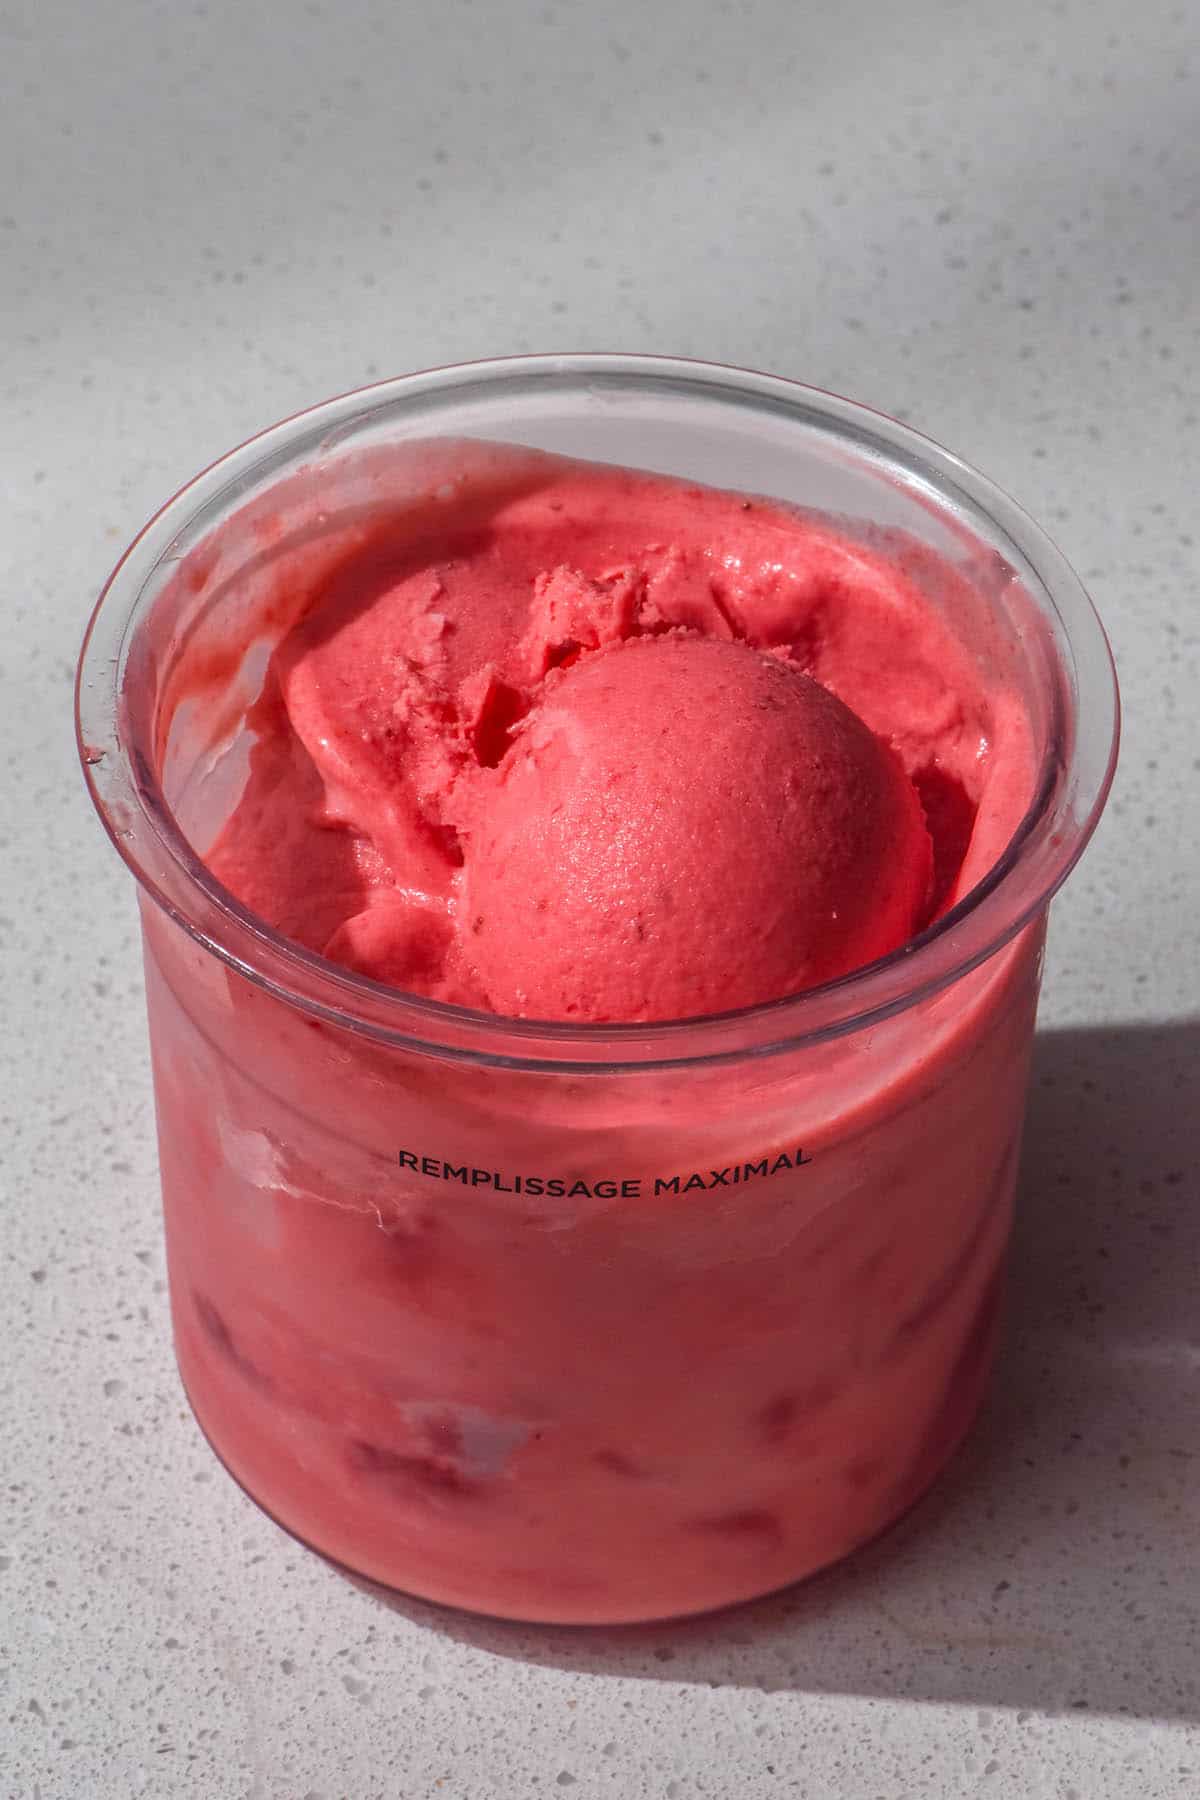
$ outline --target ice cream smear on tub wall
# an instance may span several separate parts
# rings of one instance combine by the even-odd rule
[[[274,646],[246,720],[254,733],[247,778],[235,805],[203,852],[211,869],[244,905],[286,936],[343,965],[405,991],[511,1016],[582,1023],[681,1019],[779,999],[847,974],[901,947],[972,887],[1003,850],[1031,797],[1032,733],[1010,673],[1013,648],[992,641],[991,614],[963,580],[905,539],[868,534],[785,503],[504,445],[438,440],[348,460],[339,507],[336,476],[302,470],[263,508],[231,522],[215,552],[202,545],[190,579],[220,586],[222,556],[246,641],[264,636]],[[230,723],[229,664],[193,641],[175,683],[218,735]]]

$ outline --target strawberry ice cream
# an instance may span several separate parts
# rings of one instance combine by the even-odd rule
[[[551,687],[491,777],[479,781],[466,838],[462,908],[466,953],[488,1003],[498,1012],[630,1021],[695,1015],[773,1000],[850,971],[896,948],[912,934],[928,900],[932,853],[919,802],[897,759],[839,700],[792,664],[731,641],[669,634],[584,659]]]
[[[1056,637],[1011,569],[917,489],[900,528],[744,493],[472,439],[382,440],[367,408],[368,445],[344,448],[318,424],[248,486],[214,475],[208,512],[170,530],[119,671],[109,762],[131,774],[104,806],[140,879],[175,1339],[188,1397],[220,1457],[268,1513],[329,1558],[387,1587],[502,1616],[584,1623],[665,1617],[721,1605],[794,1581],[876,1534],[925,1490],[971,1423],[996,1340],[1048,894],[1091,827],[1105,784],[1095,771],[1084,827],[1059,804],[1076,730]]]
[[[683,1018],[777,1000],[860,968],[904,944],[955,888],[980,800],[987,792],[989,823],[1013,824],[1030,783],[1028,739],[1006,693],[988,690],[965,650],[897,562],[840,538],[823,522],[762,502],[626,471],[468,445],[438,447],[435,498],[397,523],[386,510],[346,557],[311,580],[296,621],[276,651],[256,713],[252,776],[238,809],[206,858],[232,891],[273,924],[337,961],[393,985],[512,1016],[605,1023]],[[931,829],[937,834],[940,891],[934,895]],[[923,811],[918,789],[940,800]]]

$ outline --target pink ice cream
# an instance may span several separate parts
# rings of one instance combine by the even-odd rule
[[[289,999],[220,961],[149,900],[143,915],[173,1307],[180,1365],[195,1411],[230,1469],[277,1519],[329,1557],[388,1586],[507,1617],[587,1622],[656,1618],[725,1604],[797,1579],[878,1532],[925,1489],[963,1434],[978,1402],[995,1338],[1040,961],[1041,919],[949,986],[844,1035],[789,1042],[786,1008],[774,1054],[658,1064],[523,1062],[525,1038],[508,1034],[503,1058],[456,1053],[480,1022],[392,1004],[398,1028],[352,1027],[331,1003]],[[905,539],[737,493],[490,444],[431,443],[318,462],[249,502],[180,565],[149,634],[139,692],[153,692],[164,787],[210,869],[250,914],[309,951],[406,992],[511,1016],[638,1025],[779,1000],[893,952],[954,906],[997,861],[1030,803],[1039,751],[1021,671],[1024,650],[973,577]]]
[[[549,688],[494,772],[480,778],[466,834],[461,908],[464,953],[488,1003],[500,1013],[631,1021],[692,1016],[772,1000],[841,975],[898,947],[911,935],[928,902],[932,853],[919,802],[896,757],[839,700],[790,662],[720,639],[672,634],[638,640],[580,661]]]
[[[207,860],[235,893],[270,922],[323,954],[392,985],[518,1017],[624,1022],[688,1017],[774,1000],[846,974],[896,949],[925,924],[958,880],[980,800],[988,793],[993,813],[1021,744],[994,744],[997,707],[966,652],[900,567],[795,512],[665,479],[514,453],[515,466],[536,484],[483,510],[471,458],[398,540],[388,520],[340,566],[322,573],[276,653],[254,721],[259,738],[244,799]]]

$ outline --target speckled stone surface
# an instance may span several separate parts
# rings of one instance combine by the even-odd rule
[[[4,615],[0,925],[4,952],[0,1444],[0,1794],[26,1800],[175,1795],[213,1800],[495,1800],[564,1793],[635,1800],[1028,1796],[1033,1800],[1147,1800],[1200,1794],[1200,1158],[1198,594],[1200,12],[1185,0],[843,4],[447,0],[439,5],[19,1],[0,10],[0,452]],[[1128,707],[1124,763],[1106,823],[1054,914],[1007,1349],[983,1426],[934,1497],[881,1546],[791,1595],[687,1628],[596,1634],[517,1629],[379,1605],[292,1545],[222,1475],[187,1414],[170,1357],[133,891],[83,797],[68,722],[72,664],[87,611],[109,564],[150,511],[203,463],[277,416],[378,375],[476,355],[545,348],[655,349],[758,365],[844,391],[911,420],[985,468],[1048,524],[1089,583],[1114,638]]]

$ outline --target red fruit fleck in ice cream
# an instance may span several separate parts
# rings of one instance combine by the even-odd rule
[[[549,684],[497,768],[479,777],[472,825],[464,834],[463,953],[491,1007],[505,1014],[600,1021],[680,1018],[768,1001],[838,977],[898,947],[913,934],[928,899],[932,850],[916,792],[894,754],[840,700],[793,664],[739,642],[673,633],[636,639],[579,661]]]

